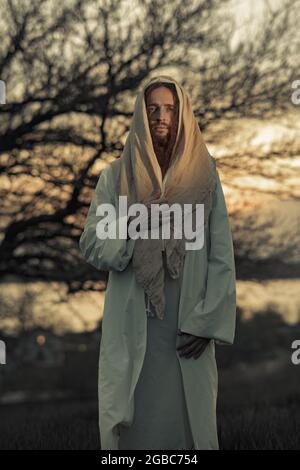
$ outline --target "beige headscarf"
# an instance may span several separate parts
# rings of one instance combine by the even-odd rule
[[[212,196],[216,184],[213,160],[208,151],[204,142],[188,96],[180,84],[171,77],[163,75],[153,78],[144,85],[137,96],[131,126],[120,161],[120,175],[118,185],[119,195],[126,195],[128,199],[128,205],[138,202],[146,202],[153,198],[154,193],[161,189],[161,197],[165,197],[170,205],[174,203],[204,204],[204,220],[206,226],[212,203]],[[145,89],[154,82],[171,83],[175,85],[179,102],[178,126],[177,135],[167,172],[163,182],[161,169],[155,154],[147,115],[145,99]],[[163,320],[165,307],[164,286],[164,269],[161,239],[145,239],[137,238],[135,244],[132,262],[137,281],[143,288],[155,311],[157,317]],[[164,240],[166,266],[171,277],[175,279],[179,277],[183,268],[185,253],[185,239],[174,239],[172,235],[173,231],[171,223],[171,239]]]

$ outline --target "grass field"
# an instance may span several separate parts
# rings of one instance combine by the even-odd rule
[[[232,347],[217,347],[216,354],[219,371],[218,418],[218,431],[221,450],[300,450],[300,366],[292,365],[290,356],[292,340],[300,337],[300,325],[287,325],[277,316],[270,312],[260,315],[246,323],[238,321],[236,341]],[[100,449],[98,426],[97,391],[97,353],[94,351],[85,356],[81,353],[71,355],[60,372],[53,370],[52,376],[49,369],[38,369],[31,375],[25,375],[25,368],[21,369],[22,377],[12,373],[8,384],[11,390],[19,390],[21,383],[24,387],[28,382],[28,390],[32,392],[48,390],[51,398],[51,387],[73,392],[72,398],[62,400],[0,405],[0,449],[67,450]]]
[[[96,450],[100,448],[98,430],[98,414],[96,401],[68,402],[63,402],[42,404],[12,405],[0,408],[1,421],[0,426],[0,449],[19,450],[23,449],[36,450]],[[248,405],[227,405],[219,404],[218,415],[218,428],[220,444],[220,448],[226,450],[300,450],[300,393],[299,395],[287,397],[271,404],[264,402]]]

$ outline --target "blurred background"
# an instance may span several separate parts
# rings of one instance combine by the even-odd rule
[[[0,79],[6,83],[6,103],[0,105],[0,188],[1,194],[0,283],[0,338],[6,346],[6,364],[0,364],[0,449],[95,449],[99,448],[97,398],[97,379],[101,321],[107,276],[87,264],[79,251],[78,243],[92,195],[102,169],[120,155],[129,129],[135,98],[141,84],[154,75],[164,73],[174,76],[187,90],[209,150],[216,159],[230,217],[236,259],[238,315],[235,345],[218,347],[219,383],[218,420],[221,449],[300,449],[300,367],[291,362],[292,342],[300,338],[299,240],[300,92],[300,37],[299,33],[300,1],[290,0],[203,0],[199,1],[131,0],[32,0],[0,0]]]

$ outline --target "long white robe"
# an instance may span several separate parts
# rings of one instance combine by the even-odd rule
[[[111,203],[118,208],[118,200],[115,188],[116,174],[119,168],[119,161],[115,161],[101,173],[89,210],[84,230],[80,239],[80,248],[87,261],[98,269],[109,271],[109,279],[106,292],[103,316],[99,364],[99,421],[101,449],[119,450],[120,428],[125,426],[129,427],[133,423],[135,410],[134,393],[142,370],[147,348],[147,321],[144,291],[136,282],[131,260],[135,241],[120,238],[102,240],[96,237],[96,225],[100,218],[96,214],[96,207],[102,203]],[[219,176],[216,169],[217,185],[208,226],[205,230],[204,245],[201,250],[190,250],[186,252],[178,312],[178,329],[191,334],[212,339],[202,355],[197,359],[180,357],[176,351],[181,370],[190,426],[195,449],[219,449],[216,418],[216,405],[218,385],[218,377],[215,356],[215,342],[223,344],[232,344],[234,339],[236,314],[236,283],[233,245],[227,210]],[[176,337],[176,348],[180,343],[180,337]],[[119,218],[116,223],[117,229],[121,222]]]

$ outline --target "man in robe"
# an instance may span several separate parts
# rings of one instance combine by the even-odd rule
[[[186,92],[174,78],[162,75],[151,79],[141,90],[137,98],[129,134],[121,157],[102,171],[89,210],[85,227],[80,239],[80,248],[87,261],[98,269],[110,271],[103,314],[99,367],[99,420],[101,449],[218,449],[216,406],[218,381],[215,354],[215,343],[232,344],[234,339],[236,308],[235,268],[232,238],[225,201],[215,161],[208,152]],[[98,238],[96,232],[96,227],[101,218],[97,213],[97,206],[107,203],[118,209],[120,195],[127,195],[129,208],[135,203],[144,203],[151,229],[152,204],[168,204],[170,217],[172,205],[183,208],[184,204],[204,204],[203,246],[196,250],[187,249],[186,237],[176,238],[174,217],[169,220],[171,238],[132,238],[129,233],[133,215],[120,216],[109,225],[116,230],[116,238]],[[127,237],[120,237],[120,229],[126,222]]]

